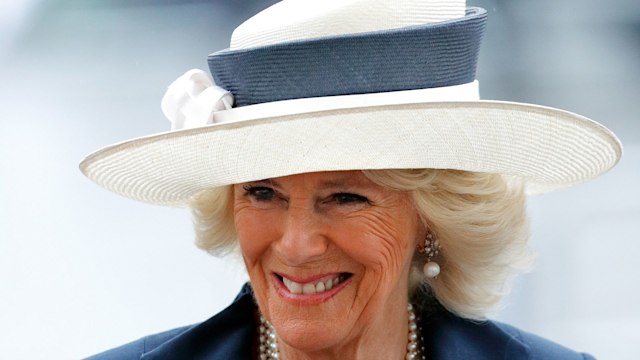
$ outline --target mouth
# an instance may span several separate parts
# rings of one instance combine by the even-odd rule
[[[342,283],[353,275],[350,273],[341,273],[328,277],[324,277],[314,281],[302,282],[298,282],[278,274],[274,274],[287,289],[291,294],[313,294],[322,293],[330,290]]]
[[[353,274],[345,271],[340,273],[327,274],[305,279],[299,278],[294,279],[290,276],[276,273],[273,274],[276,279],[276,289],[280,295],[292,301],[302,301],[308,304],[322,302],[332,297],[348,284]]]

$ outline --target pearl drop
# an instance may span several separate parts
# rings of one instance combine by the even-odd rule
[[[440,272],[440,266],[435,262],[429,262],[424,265],[424,266],[423,270],[424,274],[427,278],[435,278]]]

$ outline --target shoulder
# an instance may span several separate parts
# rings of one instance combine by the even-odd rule
[[[549,340],[506,324],[497,322],[489,322],[495,326],[502,330],[507,337],[511,338],[513,342],[518,341],[529,350],[529,358],[534,359],[576,359],[593,360],[594,358],[590,355],[574,351],[568,348]]]
[[[147,336],[137,340],[89,357],[85,360],[139,360],[143,354],[153,350],[162,344],[172,339],[189,330],[191,326],[178,328],[152,335]]]
[[[191,326],[187,326],[148,336],[121,346],[90,357],[86,360],[153,360],[182,358],[187,359],[214,359],[249,358],[253,357],[254,347],[245,346],[253,341],[256,336],[255,315],[255,304],[249,287],[245,286],[236,299],[229,307],[202,323]]]
[[[425,317],[423,321],[425,345],[427,353],[431,353],[433,359],[457,359],[462,358],[485,359],[506,359],[523,360],[527,359],[564,360],[585,360],[594,359],[589,355],[577,352],[551,341],[506,324],[494,321],[486,321],[480,322],[463,319],[444,311],[443,312]]]

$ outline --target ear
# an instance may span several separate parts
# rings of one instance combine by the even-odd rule
[[[424,250],[424,245],[425,239],[429,231],[429,226],[426,220],[416,211],[416,220],[417,228],[413,246],[419,252]]]

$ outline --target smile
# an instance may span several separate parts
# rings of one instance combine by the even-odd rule
[[[332,278],[322,281],[303,283],[299,283],[289,279],[283,276],[281,279],[285,286],[291,293],[296,294],[313,294],[320,293],[331,290],[335,286],[339,285],[341,283],[347,278],[347,274],[340,274]]]
[[[342,284],[350,278],[353,274],[344,272],[346,273],[340,273],[318,277],[311,279],[298,279],[294,280],[286,276],[278,274],[274,274],[279,281],[280,285],[284,291],[290,294],[289,296],[310,296],[329,295],[338,291],[337,287]]]

